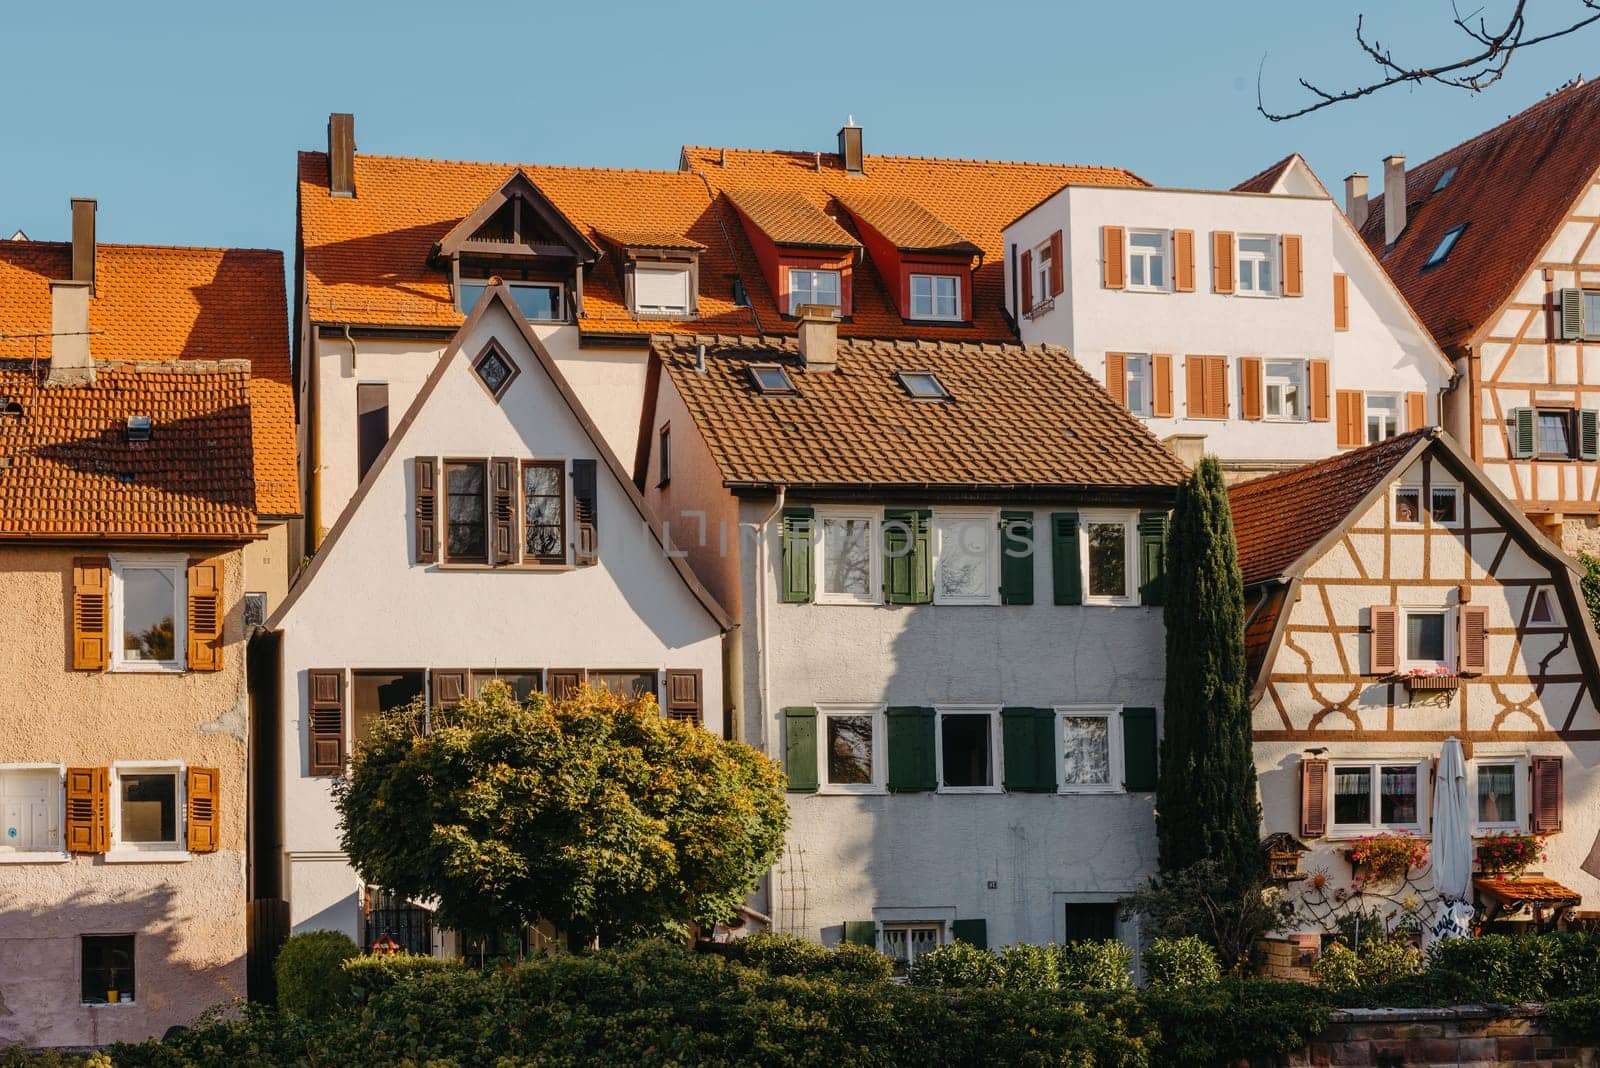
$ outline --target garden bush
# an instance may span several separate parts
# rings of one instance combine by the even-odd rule
[[[1571,1042],[1591,1045],[1600,1043],[1600,994],[1589,994],[1582,996],[1553,1000],[1545,1004],[1546,1018],[1560,1036]]]
[[[965,942],[958,941],[941,947],[918,958],[909,969],[908,980],[912,986],[943,988],[988,988],[998,986],[1001,981],[1000,965],[994,954]]]
[[[342,967],[344,961],[360,955],[360,950],[348,936],[335,931],[311,931],[294,935],[285,942],[279,953],[274,968],[277,986],[279,1007],[287,1013],[308,1018],[322,1016],[344,1005],[348,999],[349,978]]]
[[[1101,941],[1080,941],[1053,948],[1058,957],[1059,985],[1061,990],[1113,990],[1126,989],[1132,986],[1131,974],[1133,959],[1132,948],[1117,940],[1109,939]]]
[[[996,956],[999,967],[999,984],[1003,989],[1046,991],[1059,989],[1061,984],[1059,958],[1054,946],[1041,946],[1023,943],[1003,947]]]
[[[1359,949],[1354,949],[1342,942],[1336,941],[1327,946],[1312,970],[1319,985],[1330,992],[1340,993],[1384,984],[1423,973],[1424,955],[1404,936],[1385,936],[1362,940]]]
[[[461,960],[403,953],[392,956],[357,956],[344,960],[341,966],[348,979],[348,995],[352,1003],[359,1004],[398,983],[419,975],[442,971],[461,971],[466,964]]]
[[[841,981],[882,982],[892,977],[894,964],[890,958],[868,947],[847,943],[830,948],[800,936],[784,934],[759,933],[718,946],[716,950],[728,959],[776,975],[810,977],[831,977]]]
[[[1191,935],[1179,939],[1155,938],[1146,949],[1143,956],[1146,980],[1151,986],[1162,987],[1202,986],[1219,982],[1221,978],[1221,968],[1214,950],[1199,937]]]

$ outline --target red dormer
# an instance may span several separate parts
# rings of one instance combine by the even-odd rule
[[[807,197],[797,193],[773,191],[738,191],[727,194],[738,214],[781,313],[788,317],[797,317],[799,307],[810,304],[838,307],[845,318],[853,313],[853,266],[863,246]]]
[[[970,322],[972,317],[972,277],[983,256],[980,248],[910,198],[894,196],[851,196],[839,201],[851,215],[902,319],[918,322]]]

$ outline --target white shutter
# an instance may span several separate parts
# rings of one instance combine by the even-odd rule
[[[640,313],[678,313],[687,314],[689,307],[689,270],[674,268],[665,269],[641,267],[635,269],[634,288],[635,309]]]

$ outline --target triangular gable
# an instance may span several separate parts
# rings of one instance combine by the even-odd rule
[[[435,247],[434,256],[450,257],[463,252],[536,255],[566,253],[586,264],[595,263],[602,253],[539,189],[519,167],[505,183],[444,236]],[[488,228],[495,229],[496,236],[487,238],[481,235]]]
[[[632,504],[642,524],[685,586],[724,632],[734,625],[731,616],[664,540],[664,528],[638,490],[542,342],[533,333],[504,283],[488,287],[438,360],[432,371],[307,568],[265,625],[277,630],[302,593],[311,586],[324,562],[330,558],[352,520],[389,464],[403,462],[396,459],[409,430],[433,395],[471,335],[496,302],[517,329],[624,494]],[[472,373],[467,366],[461,372]]]

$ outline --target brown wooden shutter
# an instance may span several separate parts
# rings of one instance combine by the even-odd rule
[[[65,834],[67,851],[75,853],[102,853],[109,850],[109,774],[106,768],[68,767],[66,771],[65,811]]]
[[[593,459],[574,459],[571,466],[572,489],[575,527],[577,536],[574,557],[574,562],[580,565],[591,565],[596,562],[598,549],[597,461]]]
[[[1119,226],[1102,226],[1103,283],[1105,288],[1114,289],[1124,289],[1126,282],[1126,253],[1125,230]]]
[[[72,669],[84,671],[104,670],[108,664],[109,636],[109,560],[105,557],[81,557],[73,560],[73,596],[71,616]]]
[[[1330,382],[1329,361],[1322,359],[1308,360],[1309,372],[1309,413],[1311,421],[1319,422],[1330,421]]]
[[[1299,297],[1303,295],[1303,272],[1302,241],[1300,235],[1292,234],[1283,234],[1282,239],[1283,261],[1284,265],[1283,276],[1283,295],[1289,297]]]
[[[1059,295],[1064,291],[1064,258],[1063,235],[1061,230],[1057,230],[1052,233],[1050,240],[1051,259],[1050,272],[1050,285],[1052,297]]]
[[[1307,838],[1319,838],[1326,834],[1327,808],[1328,760],[1302,757],[1300,763],[1301,777],[1301,817],[1300,836]]]
[[[1398,609],[1391,605],[1377,605],[1370,608],[1369,613],[1370,626],[1368,668],[1367,675],[1391,675],[1399,670],[1399,646]]]
[[[1212,257],[1213,291],[1220,294],[1230,294],[1234,292],[1235,281],[1233,232],[1215,230],[1212,234]]]
[[[1179,230],[1173,231],[1174,253],[1174,291],[1179,292],[1193,292],[1195,288],[1195,261],[1194,230]]]
[[[345,682],[343,669],[323,669],[307,671],[308,693],[308,774],[313,775],[337,775],[343,771],[345,754]]]
[[[1241,395],[1241,418],[1248,420],[1260,420],[1263,416],[1263,392],[1262,361],[1261,357],[1248,356],[1239,358],[1238,367]]]
[[[468,691],[468,671],[464,669],[433,669],[430,673],[432,692],[432,703],[434,707],[445,708],[453,706],[465,698]]]
[[[224,559],[220,557],[195,561],[189,566],[187,576],[187,667],[193,671],[219,671],[223,665],[224,628],[226,612],[226,602],[224,594]]]
[[[213,768],[189,767],[186,774],[186,841],[189,852],[215,852],[219,847],[219,812],[220,806],[219,769]]]
[[[1190,418],[1203,418],[1206,412],[1204,357],[1189,354],[1185,357],[1186,401],[1187,413]]]
[[[1536,756],[1531,759],[1532,801],[1530,808],[1531,831],[1544,835],[1562,830],[1564,799],[1564,762],[1561,756]]]
[[[1155,354],[1151,356],[1152,366],[1152,414],[1156,417],[1169,417],[1173,416],[1172,359],[1171,354]]]
[[[1407,392],[1405,399],[1407,415],[1408,430],[1416,430],[1427,426],[1426,405],[1426,393],[1419,391]]]
[[[436,472],[437,463],[435,457],[418,457],[413,459],[414,481],[415,563],[422,564],[436,562],[438,557]]]
[[[1458,669],[1461,674],[1481,674],[1487,671],[1488,657],[1488,609],[1486,605],[1462,604],[1458,612]]]
[[[490,549],[490,563],[496,565],[513,564],[517,562],[519,545],[516,500],[518,463],[514,458],[493,458],[490,463],[492,535]]]
[[[664,711],[669,717],[696,725],[703,725],[703,684],[702,671],[698,669],[668,669],[665,674],[666,702]]]
[[[1021,256],[1021,274],[1022,314],[1027,316],[1032,310],[1034,301],[1032,288],[1033,284],[1032,250],[1025,250]]]
[[[560,703],[572,697],[583,683],[585,675],[584,669],[559,669],[551,668],[548,673],[546,691],[552,703]]]
[[[1349,331],[1348,276],[1343,273],[1335,273],[1333,277],[1334,325],[1335,331]]]
[[[1189,358],[1195,361],[1199,369],[1201,382],[1200,418],[1226,419],[1229,411],[1227,391],[1226,358],[1221,356],[1200,356]],[[1196,414],[1191,400],[1190,416]]]
[[[1106,355],[1106,388],[1119,405],[1127,406],[1126,354],[1109,352]]]
[[[1338,448],[1354,448],[1364,445],[1364,394],[1358,390],[1337,390],[1336,395],[1336,443]]]

